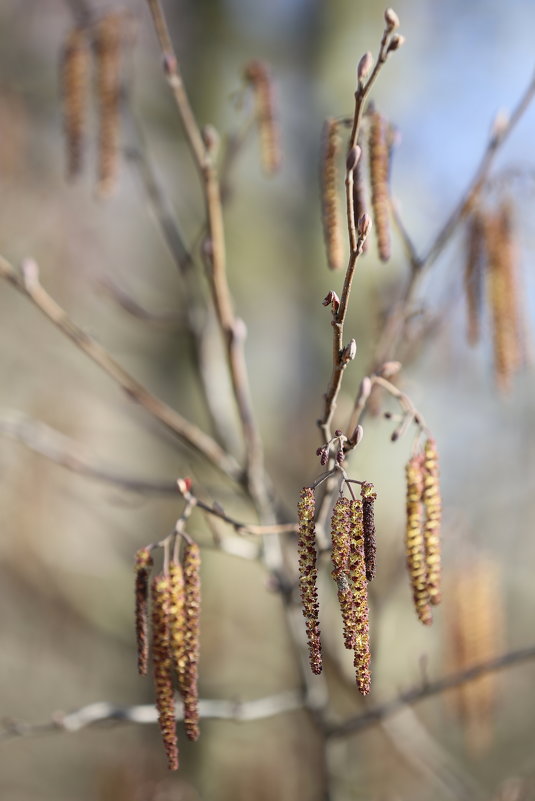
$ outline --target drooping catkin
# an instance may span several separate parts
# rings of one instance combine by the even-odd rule
[[[441,556],[440,533],[442,508],[439,477],[438,452],[434,438],[427,438],[424,447],[423,503],[425,512],[424,540],[426,573],[427,577],[426,582],[430,604],[437,605],[441,600]]]
[[[374,507],[377,494],[374,489],[374,485],[370,482],[363,482],[361,485],[361,496],[363,508],[364,551],[365,556],[366,576],[368,582],[374,580],[376,573],[376,532]]]
[[[170,653],[181,693],[183,692],[185,671],[187,657],[185,647],[186,642],[185,593],[184,577],[182,565],[178,562],[172,561],[169,566],[170,594]]]
[[[321,169],[320,173],[321,193],[322,217],[324,238],[329,269],[336,270],[342,267],[344,259],[344,250],[340,207],[338,193],[338,173],[336,163],[340,150],[341,141],[338,131],[338,125],[335,119],[327,119],[323,125],[321,152]]]
[[[190,541],[185,544],[183,563],[184,587],[184,663],[183,680],[181,689],[184,703],[184,722],[186,734],[190,740],[196,741],[200,735],[199,724],[198,693],[198,668],[200,645],[200,610],[201,598],[200,575],[200,549],[196,543]]]
[[[361,694],[365,695],[369,693],[371,680],[370,671],[370,654],[368,604],[364,541],[363,511],[361,499],[350,501],[350,573],[353,590],[355,610],[355,628],[354,663],[357,685]]]
[[[382,261],[387,261],[391,256],[389,213],[389,189],[388,184],[389,158],[386,121],[377,111],[373,111],[370,116],[370,124],[368,146],[372,208],[379,256]]]
[[[94,44],[97,71],[96,86],[99,110],[98,175],[97,191],[100,197],[108,197],[115,188],[118,170],[119,154],[119,111],[120,89],[120,69],[122,26],[123,17],[116,13],[109,13],[95,25]]]
[[[347,649],[351,650],[355,647],[356,627],[356,619],[353,587],[349,579],[350,567],[349,561],[350,553],[350,521],[349,517],[350,511],[350,501],[345,498],[339,498],[334,505],[331,521],[331,536],[332,544],[331,557],[333,568],[331,574],[337,584],[338,590],[338,599],[342,616],[344,644]]]
[[[298,503],[298,520],[299,524],[298,541],[299,571],[299,584],[308,641],[310,664],[313,673],[318,674],[322,672],[322,664],[319,619],[319,608],[317,586],[317,570],[316,563],[317,559],[314,518],[315,514],[315,502],[314,491],[308,487],[301,489],[300,499]]]
[[[500,585],[498,564],[488,557],[481,557],[466,564],[454,577],[448,589],[447,625],[448,643],[452,671],[459,672],[498,656],[505,651],[503,616],[503,602]],[[499,676],[495,673],[489,672],[457,687],[453,696],[459,717],[463,725],[468,749],[475,755],[480,755],[488,749],[492,742],[494,731],[494,714],[497,701]]]
[[[60,73],[61,88],[63,107],[63,121],[66,149],[67,178],[74,178],[79,174],[82,168],[85,132],[86,126],[86,105],[89,76],[89,48],[87,38],[87,32],[84,28],[76,27],[68,34],[64,44],[61,62]]]
[[[432,617],[427,584],[427,574],[425,558],[423,506],[423,462],[421,454],[411,457],[406,466],[407,491],[406,504],[407,513],[405,546],[408,570],[416,613],[421,622],[427,625],[432,624]]]
[[[149,644],[148,631],[148,603],[149,573],[153,563],[149,548],[145,547],[137,551],[136,555],[135,564],[136,579],[135,580],[135,624],[137,648],[138,671],[140,675],[146,676],[148,672]]]
[[[156,697],[156,706],[159,714],[158,721],[168,761],[168,765],[171,770],[178,769],[179,761],[175,714],[175,699],[172,676],[172,663],[170,655],[170,638],[169,625],[170,603],[170,582],[167,576],[160,574],[153,579],[152,591],[153,666]]]
[[[467,338],[470,345],[475,345],[479,341],[484,278],[486,262],[485,231],[485,222],[481,212],[477,211],[470,216],[467,231],[466,256],[464,271],[464,285],[467,313]]]
[[[259,130],[262,165],[265,173],[271,175],[279,170],[282,159],[279,131],[275,110],[273,81],[268,66],[263,62],[255,60],[248,63],[244,71],[244,77],[252,86],[255,94],[257,122]]]

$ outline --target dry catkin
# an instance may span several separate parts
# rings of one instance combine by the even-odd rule
[[[438,455],[435,439],[427,438],[424,447],[424,475],[423,500],[426,518],[424,528],[425,559],[427,578],[427,589],[431,604],[438,605],[441,600],[441,554],[440,539],[441,513],[442,509],[439,476]]]
[[[379,112],[375,111],[370,114],[369,149],[369,163],[372,206],[379,256],[382,261],[387,261],[391,254],[389,216],[389,189],[388,185],[389,159],[386,122]]]
[[[338,599],[342,616],[344,644],[347,649],[351,650],[355,648],[356,626],[356,619],[353,588],[349,580],[350,534],[349,530],[350,522],[349,516],[350,510],[350,501],[345,498],[339,498],[334,505],[331,521],[331,531],[332,547],[331,556],[333,567],[331,575],[337,583],[338,591]]]
[[[136,555],[135,566],[136,575],[135,584],[135,623],[137,648],[138,668],[139,675],[146,676],[148,672],[149,644],[148,633],[148,599],[149,573],[153,562],[149,548],[144,547],[137,551]]]
[[[421,622],[427,625],[432,624],[432,617],[427,586],[427,573],[425,559],[423,507],[422,499],[423,493],[423,464],[421,455],[415,455],[409,461],[406,467],[407,489],[406,507],[407,511],[406,530],[406,538],[405,542],[407,563],[414,604],[417,615]]]
[[[298,543],[299,565],[299,582],[303,611],[305,619],[309,650],[310,665],[313,673],[318,674],[322,672],[322,664],[319,619],[319,610],[317,586],[316,548],[314,518],[315,512],[315,504],[314,491],[306,486],[301,492],[298,504],[298,520],[299,524]]]
[[[153,658],[156,699],[156,705],[159,715],[158,721],[170,769],[177,770],[179,765],[175,713],[175,705],[172,675],[172,664],[170,653],[169,615],[170,611],[170,582],[167,576],[160,574],[153,579],[152,590]]]
[[[366,568],[364,550],[364,535],[362,501],[359,499],[350,501],[350,572],[353,589],[355,609],[356,631],[354,650],[354,664],[356,671],[356,680],[359,691],[364,695],[369,694],[371,681],[370,670],[370,652]]]
[[[480,340],[480,334],[481,310],[483,298],[483,288],[486,257],[485,252],[485,222],[481,212],[474,212],[470,218],[467,231],[466,258],[464,272],[464,284],[467,312],[467,337],[469,344],[474,345]]]
[[[374,507],[377,495],[371,482],[363,482],[361,485],[361,496],[363,508],[364,548],[366,571],[366,577],[368,582],[374,580],[376,573],[376,533]]]
[[[82,167],[86,120],[86,104],[89,74],[89,49],[87,39],[87,32],[82,28],[75,28],[68,35],[64,44],[62,57],[60,74],[63,105],[63,119],[66,147],[67,176],[72,179],[79,174]]]
[[[198,691],[198,668],[200,644],[200,605],[201,601],[200,580],[200,549],[196,543],[190,541],[185,544],[183,563],[184,585],[184,647],[185,659],[182,692],[184,703],[184,723],[186,733],[189,739],[194,741],[198,739],[200,733],[199,726]]]
[[[260,61],[255,60],[246,65],[244,72],[244,77],[252,86],[255,94],[257,122],[259,129],[262,165],[266,174],[271,175],[278,171],[282,162],[279,131],[276,119],[274,97],[273,82],[267,65]]]
[[[169,568],[170,592],[170,653],[180,689],[183,693],[186,661],[187,657],[185,649],[186,630],[185,625],[185,592],[183,568],[179,562],[171,561]]]
[[[122,27],[122,18],[120,14],[111,13],[102,18],[95,26],[94,43],[97,71],[96,88],[99,107],[98,183],[97,190],[100,197],[107,197],[112,193],[115,187],[118,169],[119,151],[119,110],[120,88],[120,66]]]
[[[340,149],[340,139],[337,122],[333,119],[327,119],[324,124],[322,135],[320,180],[321,186],[322,221],[328,265],[333,271],[342,267],[344,259],[344,251],[340,208],[337,183],[338,176],[336,162]]]

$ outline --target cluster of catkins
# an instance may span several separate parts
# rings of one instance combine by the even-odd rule
[[[424,444],[423,451],[412,456],[406,466],[407,494],[406,557],[416,613],[421,622],[428,625],[432,623],[431,605],[439,605],[441,598],[441,566],[440,543],[441,505],[437,450],[435,440],[429,437]]]
[[[124,14],[110,12],[90,27],[76,26],[67,36],[64,44],[60,70],[67,163],[67,176],[74,179],[82,170],[88,116],[87,111],[87,99],[91,83],[90,67],[92,50],[94,55],[96,74],[95,87],[98,109],[99,125],[98,148],[98,194],[103,197],[109,195],[113,190],[116,182],[119,154],[119,112],[121,72],[120,65],[126,19]]]
[[[353,651],[358,690],[364,695],[370,692],[370,657],[367,584],[375,576],[375,537],[374,504],[376,496],[373,485],[364,481],[361,485],[361,498],[350,500],[341,496],[335,503],[331,519],[332,557],[332,576],[336,582],[343,625],[344,646]],[[317,556],[315,530],[315,497],[313,488],[304,487],[298,505],[299,535],[299,579],[303,611],[306,623],[311,669],[318,675],[322,669],[317,582]]]
[[[189,739],[197,741],[199,734],[198,692],[197,688],[199,649],[200,587],[200,552],[198,544],[186,539],[182,562],[173,559],[166,570],[153,577],[150,589],[152,605],[152,658],[157,708],[159,715],[159,724],[170,770],[177,770],[179,763],[176,727],[174,676],[183,700],[185,732]],[[136,553],[136,610],[135,615],[139,673],[144,676],[148,674],[149,658],[149,571],[153,564],[150,547],[144,547]]]

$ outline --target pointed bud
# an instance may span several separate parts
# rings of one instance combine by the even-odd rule
[[[373,65],[373,58],[372,54],[368,50],[361,58],[358,65],[357,70],[357,76],[359,81],[363,81],[367,77],[371,70]]]
[[[358,222],[358,233],[360,238],[366,238],[368,235],[372,225],[372,220],[368,214],[363,214],[360,218]]]
[[[358,163],[361,156],[361,150],[360,146],[356,145],[352,147],[348,153],[346,160],[346,168],[349,173],[355,168]]]

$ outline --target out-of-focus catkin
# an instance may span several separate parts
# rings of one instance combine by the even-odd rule
[[[86,107],[89,77],[89,48],[87,38],[87,32],[84,28],[76,27],[68,34],[64,44],[61,62],[60,76],[63,106],[63,120],[66,148],[67,177],[72,179],[79,174],[82,168],[85,132],[86,126]]]
[[[262,165],[266,174],[271,175],[279,170],[282,159],[279,132],[275,110],[274,91],[270,70],[266,64],[260,61],[255,60],[248,63],[244,70],[244,78],[252,85],[255,95],[257,120],[260,138]]]
[[[389,188],[388,184],[389,162],[389,152],[387,138],[387,127],[386,122],[379,112],[373,111],[370,115],[370,124],[368,146],[372,206],[379,256],[382,261],[387,261],[391,254],[389,214]]]
[[[467,313],[467,338],[470,345],[476,345],[480,338],[481,310],[482,309],[484,277],[486,263],[485,242],[485,223],[482,212],[476,210],[470,217],[467,230],[466,257],[464,271],[464,285]]]
[[[97,190],[100,197],[108,197],[115,188],[118,170],[119,154],[119,113],[121,45],[123,16],[117,13],[109,13],[96,24],[94,34],[94,46],[97,70],[96,87],[99,109],[98,181]]]
[[[299,582],[303,611],[305,619],[309,650],[310,665],[313,673],[318,674],[322,672],[322,664],[319,619],[319,608],[317,586],[317,560],[314,519],[315,513],[315,502],[314,491],[308,487],[304,487],[301,492],[298,504],[298,520],[299,524],[298,543],[299,567]]]
[[[359,691],[364,695],[369,694],[371,681],[370,668],[370,653],[368,607],[367,585],[364,546],[364,532],[362,503],[359,499],[350,501],[350,576],[353,587],[354,601],[355,606],[356,632],[354,650],[354,664],[356,671],[356,680]]]
[[[376,538],[375,515],[374,508],[377,495],[374,489],[374,485],[368,481],[361,484],[361,495],[363,511],[364,551],[365,556],[366,576],[368,582],[375,578],[376,570]]]
[[[441,552],[440,533],[442,508],[439,477],[438,454],[435,439],[427,438],[424,447],[423,501],[425,512],[424,538],[425,554],[425,562],[427,574],[427,589],[431,604],[436,605],[441,602]]]
[[[176,729],[174,691],[172,676],[172,663],[170,653],[170,636],[169,627],[170,605],[170,582],[167,576],[160,574],[154,578],[152,585],[153,664],[156,699],[156,705],[159,716],[158,720],[170,770],[177,770],[179,765],[178,746]]]
[[[408,570],[416,613],[421,622],[427,625],[432,624],[432,619],[427,582],[427,573],[425,556],[424,533],[423,502],[424,477],[423,460],[421,455],[415,455],[409,461],[406,466],[407,493],[406,500],[406,508],[407,512],[405,545]]]
[[[341,269],[344,259],[344,250],[340,207],[338,193],[338,174],[336,162],[340,151],[340,139],[337,122],[333,119],[327,119],[324,124],[322,135],[320,180],[321,185],[322,220],[328,267],[333,270]]]
[[[184,594],[184,668],[181,688],[184,704],[184,722],[186,733],[189,739],[194,741],[198,739],[200,733],[199,726],[198,691],[198,668],[200,645],[200,611],[201,597],[200,574],[200,550],[197,544],[189,540],[185,545],[183,561]]]
[[[179,562],[171,561],[169,568],[170,594],[170,653],[181,693],[183,691],[185,671],[187,656],[185,648],[186,643],[185,592],[183,568]]]
[[[353,586],[349,579],[350,567],[349,561],[350,557],[350,501],[345,498],[339,498],[334,505],[331,521],[331,533],[332,545],[331,556],[333,567],[331,575],[336,582],[338,590],[338,599],[342,616],[344,644],[347,649],[351,650],[355,647],[356,627],[356,619]]]
[[[149,644],[148,627],[148,607],[149,573],[153,563],[149,548],[145,547],[139,550],[136,554],[135,567],[136,576],[135,583],[135,623],[137,648],[138,668],[139,675],[146,676],[148,672]]]
[[[451,662],[450,669],[456,673],[498,656],[505,651],[503,615],[503,603],[498,565],[488,557],[480,557],[465,564],[454,576],[448,586],[447,624],[448,652]],[[498,693],[499,675],[489,672],[457,687],[453,694],[458,714],[463,725],[467,746],[473,755],[481,755],[491,746],[494,733],[494,716]]]

